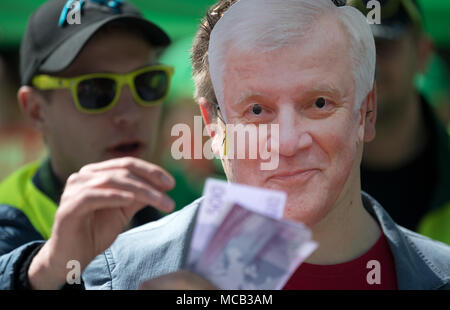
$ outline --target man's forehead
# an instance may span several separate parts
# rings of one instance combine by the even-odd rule
[[[92,73],[124,73],[121,67],[128,67],[127,71],[131,71],[137,69],[146,65],[155,64],[157,60],[154,50],[148,42],[138,36],[128,36],[124,33],[111,33],[92,38],[82,50],[71,65],[61,72],[61,76],[73,76]]]

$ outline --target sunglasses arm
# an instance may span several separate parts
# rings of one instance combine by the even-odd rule
[[[70,88],[72,83],[71,83],[70,79],[68,79],[53,77],[46,75],[39,75],[35,77],[34,77],[32,81],[32,84],[39,89],[42,90],[59,89]]]

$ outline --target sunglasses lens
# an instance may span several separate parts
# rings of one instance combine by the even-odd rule
[[[82,81],[78,84],[77,91],[78,97],[80,104],[83,108],[87,110],[91,110],[95,111],[106,107],[111,104],[115,96],[117,86],[115,81],[111,79],[105,78],[93,78],[86,80]]]
[[[161,70],[156,70],[142,73],[135,77],[135,82],[136,90],[139,96],[142,100],[151,104],[156,101],[164,97],[167,93],[168,89],[169,79],[168,75],[165,71]]]

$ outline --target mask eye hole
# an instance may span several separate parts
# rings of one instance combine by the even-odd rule
[[[262,108],[259,104],[255,104],[254,106],[253,104],[252,111],[255,115],[258,115],[262,113]]]
[[[327,103],[325,99],[323,97],[319,97],[321,98],[316,99],[315,104],[316,107],[320,109],[321,109],[325,107]]]

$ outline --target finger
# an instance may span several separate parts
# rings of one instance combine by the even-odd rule
[[[146,205],[143,206],[141,203],[136,202],[130,206],[125,208],[122,208],[122,211],[128,220],[128,222],[130,221],[137,212],[146,207],[148,206]]]
[[[75,196],[62,196],[60,207],[58,210],[60,215],[70,212],[70,216],[76,216],[81,217],[96,210],[102,209],[124,207],[130,206],[136,202],[135,195],[131,192],[114,189],[88,189]]]
[[[98,163],[86,165],[80,171],[80,173],[91,172],[96,172],[114,169],[127,169],[132,173],[150,182],[157,187],[166,190],[170,190],[175,186],[175,182],[173,177],[166,171],[162,168],[158,166],[140,159],[129,157],[124,157],[122,158],[118,158]]]
[[[122,177],[112,174],[114,175],[107,176],[100,180],[96,186],[98,188],[108,188],[122,190],[133,193],[136,200],[142,203],[150,205],[164,212],[170,212],[174,209],[175,205],[174,201],[170,197],[164,193],[156,189],[144,182],[140,178],[136,177]]]

